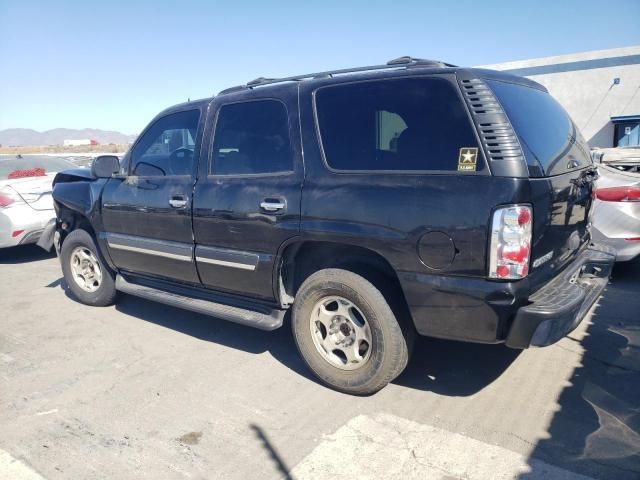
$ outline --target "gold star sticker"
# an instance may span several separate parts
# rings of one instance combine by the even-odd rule
[[[464,147],[459,150],[458,169],[460,171],[475,171],[476,167],[478,152],[478,148]]]
[[[467,152],[462,154],[463,158],[463,163],[473,163],[474,155],[474,154],[467,150]]]

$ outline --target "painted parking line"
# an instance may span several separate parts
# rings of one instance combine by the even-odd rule
[[[15,458],[7,451],[0,449],[0,480],[44,480],[44,478],[34,470],[20,460]]]
[[[478,479],[504,479],[525,478],[529,480],[541,479],[562,480],[586,480],[590,478],[524,456],[512,451],[495,445],[491,445],[462,435],[387,414],[380,414],[373,417],[362,415],[355,417],[331,435],[326,436],[318,446],[292,470],[292,477],[298,479],[312,478],[316,480],[343,478],[374,479],[425,479],[429,480]]]

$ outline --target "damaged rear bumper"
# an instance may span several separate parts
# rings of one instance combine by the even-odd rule
[[[54,218],[48,223],[42,232],[36,244],[47,251],[51,251],[52,246],[53,248],[54,246],[59,257],[60,249],[60,236],[57,230],[57,220]]]
[[[553,344],[576,328],[604,289],[607,283],[616,258],[614,250],[604,245],[591,245],[563,272],[529,297],[529,304],[518,310],[506,340],[507,346],[519,349],[535,346],[539,347]]]

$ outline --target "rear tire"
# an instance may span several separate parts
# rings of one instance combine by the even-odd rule
[[[296,294],[292,314],[292,325],[295,342],[302,357],[309,368],[325,385],[342,392],[358,395],[365,395],[375,393],[397,377],[408,364],[412,335],[405,335],[386,299],[374,285],[362,276],[343,269],[324,269],[313,274],[306,279]]]
[[[114,274],[105,263],[100,255],[93,238],[87,231],[80,229],[72,231],[65,239],[60,250],[60,259],[65,280],[72,294],[82,303],[93,306],[105,306],[112,305],[116,300],[115,278]]]

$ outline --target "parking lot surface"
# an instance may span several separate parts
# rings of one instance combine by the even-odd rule
[[[123,295],[115,307],[90,308],[67,296],[58,260],[34,246],[0,250],[0,478],[46,479],[133,478],[266,478],[434,478],[565,478],[640,479],[640,265],[618,265],[606,292],[579,328],[553,347],[516,352],[505,347],[420,339],[408,369],[393,383],[373,397],[346,396],[319,385],[306,370],[295,349],[289,328],[264,332]]]

